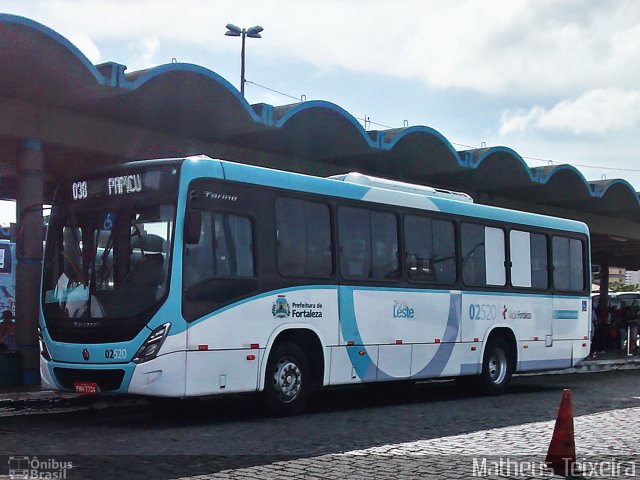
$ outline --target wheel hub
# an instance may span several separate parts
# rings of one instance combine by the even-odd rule
[[[490,378],[493,383],[497,385],[503,382],[506,376],[507,368],[507,359],[505,354],[502,350],[498,350],[493,353],[489,359],[488,369]]]
[[[278,395],[281,401],[290,402],[294,400],[298,395],[301,389],[302,383],[302,373],[296,364],[290,358],[283,358],[275,365],[273,380],[274,384],[274,388]]]

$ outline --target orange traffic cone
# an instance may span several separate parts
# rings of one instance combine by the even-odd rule
[[[572,414],[571,389],[564,389],[562,399],[560,405],[552,438],[550,443],[545,461],[548,466],[552,469],[554,473],[565,477],[575,473],[576,458],[574,436],[573,413]]]

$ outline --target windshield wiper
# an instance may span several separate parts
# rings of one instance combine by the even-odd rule
[[[119,236],[125,227],[130,227],[133,223],[132,219],[128,220],[132,211],[137,208],[139,201],[135,201],[121,212],[123,213],[117,215],[115,222],[110,231],[109,236],[101,257],[100,278],[101,282],[105,280],[109,271],[107,263],[109,255],[114,246],[114,236]],[[98,242],[96,242],[96,257],[97,255]],[[115,263],[115,258],[113,260]]]

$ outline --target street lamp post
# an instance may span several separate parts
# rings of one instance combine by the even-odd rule
[[[242,41],[241,52],[241,68],[240,91],[244,97],[245,73],[245,37],[254,38],[261,38],[260,32],[264,31],[262,26],[255,26],[247,29],[238,27],[232,24],[226,24],[227,31],[225,33],[226,36],[241,37]]]

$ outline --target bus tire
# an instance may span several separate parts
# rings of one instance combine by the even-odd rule
[[[489,339],[484,352],[482,367],[482,371],[480,377],[480,384],[485,393],[492,395],[502,394],[508,389],[514,369],[512,357],[512,350],[507,341],[502,337],[496,336]]]
[[[309,397],[312,380],[308,361],[303,351],[297,344],[285,341],[276,345],[270,354],[266,369],[265,384],[263,395],[267,407],[270,413],[278,417],[297,415],[302,411]]]

